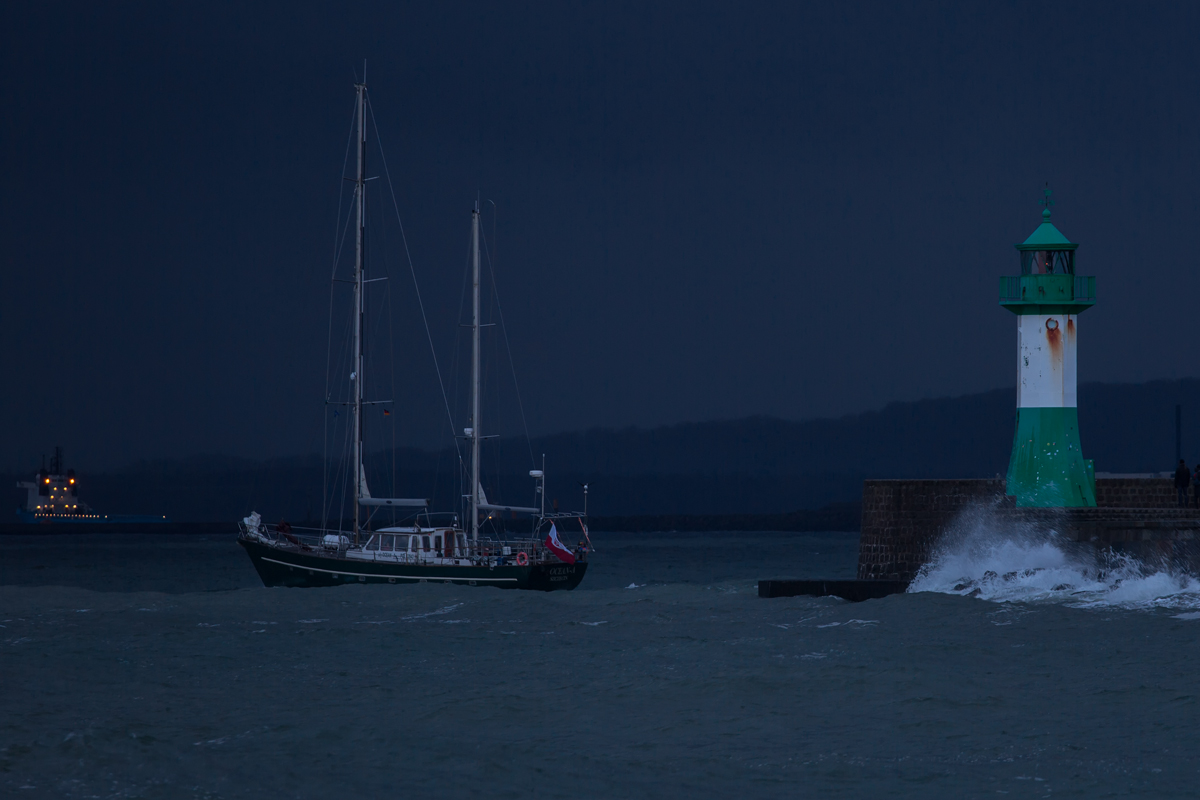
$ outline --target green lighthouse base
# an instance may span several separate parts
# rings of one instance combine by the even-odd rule
[[[1096,507],[1095,480],[1091,462],[1083,458],[1079,439],[1077,407],[1034,407],[1017,409],[1016,432],[1008,471],[1006,493],[1015,497],[1017,507]]]

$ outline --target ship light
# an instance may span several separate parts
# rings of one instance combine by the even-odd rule
[[[70,484],[74,484],[76,482],[75,478],[70,478],[69,481]]]

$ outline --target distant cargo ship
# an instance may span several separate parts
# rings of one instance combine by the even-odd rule
[[[22,522],[48,524],[81,523],[168,523],[167,517],[151,515],[108,515],[98,513],[78,497],[79,486],[74,469],[64,469],[63,448],[56,447],[48,469],[44,464],[32,482],[18,482],[16,487],[28,490],[24,505],[15,512]]]

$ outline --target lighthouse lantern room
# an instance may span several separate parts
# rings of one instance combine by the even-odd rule
[[[1091,461],[1083,459],[1078,428],[1076,362],[1078,315],[1095,303],[1095,277],[1076,275],[1075,255],[1078,245],[1069,241],[1051,222],[1051,190],[1045,189],[1041,224],[1017,249],[1020,255],[1021,275],[1000,278],[1000,305],[1017,314],[1018,362],[1015,435],[1007,476],[1006,494],[1014,496],[1018,507],[1070,507],[1095,506],[1095,479]]]

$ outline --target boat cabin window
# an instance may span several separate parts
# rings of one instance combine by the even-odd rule
[[[389,552],[393,551],[394,537],[389,535],[387,536],[381,536],[380,550],[383,551]]]
[[[371,551],[379,549],[379,541],[380,537],[376,535],[372,535],[368,540],[363,549]]]
[[[465,555],[467,554],[466,533],[458,533],[456,536],[458,549],[460,554]]]
[[[422,541],[423,549],[425,552],[429,552],[431,548],[430,537],[426,535],[421,537]]]
[[[441,553],[443,545],[443,539],[442,535],[438,534],[433,537],[434,546],[434,550],[439,553]]]

